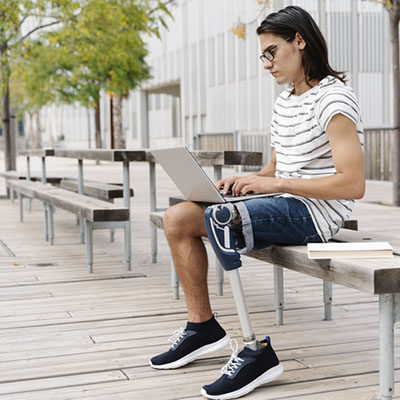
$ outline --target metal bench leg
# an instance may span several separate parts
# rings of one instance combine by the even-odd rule
[[[80,217],[79,217],[80,237],[80,243],[83,244],[85,243],[85,225],[84,218]]]
[[[48,211],[48,235],[50,244],[53,245],[54,243],[54,221],[53,214],[54,210],[53,206],[49,205],[46,206],[46,207]]]
[[[171,286],[173,294],[173,299],[175,300],[179,300],[179,280],[178,276],[176,272],[175,266],[173,261],[171,257]]]
[[[249,316],[247,306],[245,299],[238,269],[233,270],[227,271],[231,286],[240,322],[243,336],[243,340],[246,345],[251,348],[256,349],[256,339]]]
[[[49,241],[49,226],[48,219],[49,219],[47,206],[45,205],[47,204],[43,203],[43,207],[44,211],[43,215],[44,221],[45,239],[47,241]]]
[[[114,242],[115,240],[115,229],[110,229],[110,242]]]
[[[20,221],[22,224],[23,220],[23,202],[24,196],[20,193],[18,193],[18,199],[19,211],[19,215]]]
[[[394,389],[394,294],[379,294],[379,301],[380,330],[379,334],[380,376],[380,390],[381,400],[392,400]]]
[[[152,212],[157,210],[156,191],[156,164],[153,162],[149,162],[149,171],[150,193],[150,211]],[[157,263],[157,256],[158,250],[157,235],[158,235],[156,227],[151,227],[151,255],[152,263]]]
[[[152,263],[157,263],[158,246],[157,229],[156,227],[151,227],[151,255]]]
[[[329,321],[333,319],[332,316],[332,298],[333,294],[332,287],[332,283],[328,281],[324,280],[323,281],[323,290],[324,306],[325,316],[324,320]]]
[[[31,204],[32,200],[30,198],[26,198],[25,201],[25,209],[29,212],[31,212]]]
[[[274,265],[274,299],[276,315],[276,325],[278,326],[283,325],[283,319],[284,299],[284,295],[283,272],[283,267],[281,267]]]
[[[125,259],[128,271],[131,271],[131,252],[132,254],[131,245],[131,230],[130,221],[127,221],[125,225],[124,233],[125,247]]]
[[[224,270],[221,264],[217,258],[215,260],[216,273],[217,283],[217,292],[218,296],[223,296],[223,292],[224,276]]]
[[[86,246],[86,260],[88,268],[88,273],[93,273],[93,226],[91,221],[85,219],[85,226]]]

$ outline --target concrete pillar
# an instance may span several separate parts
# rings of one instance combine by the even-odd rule
[[[148,94],[148,93],[142,89],[137,92],[137,132],[140,139],[140,144],[142,148],[150,148],[149,125]]]

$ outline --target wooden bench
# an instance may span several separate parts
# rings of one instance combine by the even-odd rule
[[[83,188],[83,194],[87,196],[93,197],[97,199],[102,200],[113,203],[115,198],[124,198],[123,189],[122,185],[92,181],[85,180]],[[70,178],[66,178],[61,180],[59,186],[63,189],[72,191],[79,194],[79,184],[78,180]],[[115,233],[114,229],[110,229],[110,241],[114,242]],[[130,198],[134,196],[133,189],[129,189]],[[77,225],[81,221],[77,215]]]
[[[12,170],[11,171],[1,172],[0,171],[0,176],[4,177],[7,181],[9,179],[20,180],[26,180],[27,178],[26,174]],[[46,179],[47,183],[52,183],[50,184],[58,185],[62,181],[63,177],[49,176]],[[43,177],[37,175],[33,175],[32,177],[31,175],[29,180],[34,181],[42,181]]]
[[[117,198],[123,198],[123,190],[122,185],[115,184],[109,183],[105,183],[96,181],[84,180],[83,194],[88,196],[107,201],[112,201]],[[60,181],[60,188],[72,191],[78,193],[79,191],[79,185],[78,180],[70,178],[65,178]],[[130,197],[133,197],[134,195],[133,189],[129,189]]]
[[[283,324],[284,297],[283,286],[283,272],[285,268],[323,280],[324,286],[325,319],[331,319],[332,283],[338,284],[365,292],[374,295],[379,295],[379,312],[380,326],[379,330],[380,366],[380,385],[381,399],[392,399],[394,387],[394,323],[400,321],[400,240],[394,241],[389,237],[371,232],[366,232],[353,230],[357,225],[356,221],[350,221],[347,227],[342,229],[332,240],[338,242],[383,241],[389,241],[394,249],[394,257],[378,259],[347,259],[313,260],[308,259],[307,246],[285,246],[275,245],[265,249],[250,252],[245,256],[273,264],[274,268],[274,294],[277,326]],[[150,214],[150,224],[159,229],[163,229],[163,212],[154,212]],[[177,282],[172,282],[173,290],[178,290]],[[174,268],[172,261],[170,266]]]
[[[8,187],[18,193],[20,216],[21,223],[23,220],[23,211],[22,202],[24,197],[34,198],[43,202],[45,209],[45,237],[52,245],[54,241],[54,227],[53,216],[54,208],[59,208],[72,213],[81,217],[85,225],[86,259],[89,272],[93,273],[93,229],[112,229],[121,228],[126,229],[126,225],[129,223],[129,209],[125,207],[120,207],[109,202],[104,201],[42,183],[27,181],[11,180],[6,183]],[[125,240],[125,258],[127,262],[130,260],[130,241]]]

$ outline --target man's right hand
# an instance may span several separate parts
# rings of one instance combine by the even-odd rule
[[[215,184],[218,190],[222,190],[222,194],[225,195],[229,192],[236,181],[242,177],[236,176],[229,176],[231,177],[224,178],[220,180]]]

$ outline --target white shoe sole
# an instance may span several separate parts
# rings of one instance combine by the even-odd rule
[[[233,399],[238,398],[247,394],[257,388],[257,387],[272,381],[278,378],[282,375],[284,367],[279,363],[278,365],[270,369],[250,383],[242,388],[233,392],[223,394],[219,395],[208,395],[204,388],[201,389],[201,394],[205,397],[210,399],[221,400]]]
[[[173,362],[167,364],[159,365],[154,365],[150,360],[150,366],[156,369],[172,369],[181,367],[191,362],[200,357],[210,353],[214,352],[223,348],[229,344],[230,340],[230,336],[226,335],[218,341],[202,347],[196,350],[182,358]]]

